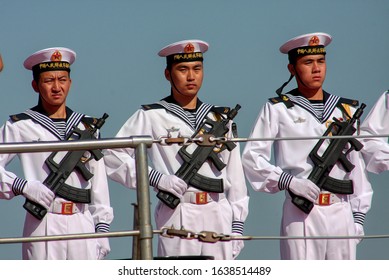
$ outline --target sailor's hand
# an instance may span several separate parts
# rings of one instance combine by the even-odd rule
[[[236,239],[231,241],[232,245],[232,253],[233,259],[236,259],[240,253],[241,251],[244,247],[244,241],[242,240],[238,240]],[[237,233],[232,233],[231,236],[242,236],[241,234]]]
[[[109,239],[107,238],[98,238],[97,241],[97,259],[100,260],[104,259],[109,253],[110,252],[110,248]]]
[[[354,223],[355,230],[355,234],[356,236],[360,236],[362,237],[366,234],[364,234],[364,229],[363,225],[362,225],[358,223]],[[364,238],[358,238],[360,239],[355,239],[357,240],[357,244],[361,242],[363,239]]]
[[[182,198],[182,196],[186,191],[188,187],[188,186],[185,181],[175,175],[162,175],[158,185],[158,189],[161,190],[171,193],[179,198]]]
[[[47,209],[49,208],[55,197],[54,193],[48,188],[39,181],[27,181],[27,182],[23,189],[22,194],[28,199],[37,203],[41,205]]]
[[[311,181],[307,179],[301,179],[294,177],[293,178],[290,183],[288,189],[293,193],[298,196],[304,197],[305,198],[312,202],[315,202],[320,193],[320,190],[318,186],[317,186]]]

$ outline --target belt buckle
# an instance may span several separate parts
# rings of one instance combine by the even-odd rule
[[[318,204],[322,206],[325,205],[330,205],[331,203],[330,199],[331,197],[331,193],[320,193],[319,195]]]
[[[207,204],[208,202],[208,193],[206,192],[196,192],[196,204]]]
[[[72,202],[62,202],[61,214],[66,215],[72,215],[73,213],[73,207],[74,203]]]

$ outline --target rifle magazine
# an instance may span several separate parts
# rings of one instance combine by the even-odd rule
[[[189,182],[191,185],[200,190],[202,190],[208,192],[222,193],[224,192],[224,188],[223,179],[216,179],[207,177],[196,173],[191,179]]]
[[[342,180],[330,177],[327,177],[326,181],[325,182],[322,187],[323,189],[336,194],[353,194],[353,181],[349,180]]]
[[[82,189],[76,188],[66,184],[63,184],[56,192],[57,195],[63,198],[73,202],[80,203],[89,203],[91,202],[91,198],[90,189]]]

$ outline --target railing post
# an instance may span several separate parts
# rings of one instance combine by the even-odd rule
[[[153,234],[151,220],[149,184],[148,168],[147,157],[147,138],[145,141],[145,137],[140,136],[138,137],[134,137],[134,140],[140,140],[135,149],[135,153],[137,184],[137,192],[139,227],[140,234],[139,238],[140,244],[140,258],[143,260],[153,260],[152,240]],[[151,146],[152,140],[148,139]]]
[[[133,240],[132,245],[132,259],[135,260],[140,260],[140,254],[139,239],[139,235],[137,235],[132,237]],[[133,217],[133,230],[139,230],[139,215],[138,206],[136,203],[132,203],[134,212]]]

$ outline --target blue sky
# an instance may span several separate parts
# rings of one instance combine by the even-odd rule
[[[72,68],[73,83],[67,105],[77,111],[99,117],[106,111],[110,116],[102,130],[103,138],[112,138],[125,121],[140,105],[155,102],[169,94],[169,85],[163,75],[165,60],[157,56],[159,49],[173,42],[186,39],[203,39],[211,45],[205,56],[205,79],[199,96],[204,102],[233,107],[238,103],[243,107],[236,118],[240,137],[248,137],[259,110],[268,98],[275,96],[275,91],[289,76],[287,69],[287,57],[277,50],[286,40],[301,34],[319,31],[331,34],[334,40],[327,48],[328,71],[324,89],[331,93],[349,98],[355,98],[367,104],[367,112],[382,92],[388,89],[389,2],[384,0],[331,0],[325,1],[281,0],[265,1],[249,0],[233,1],[211,0],[185,1],[171,0],[159,1],[155,0],[133,1],[123,0],[105,1],[101,0],[35,1],[20,0],[12,1],[0,0],[0,50],[5,66],[0,76],[0,119],[4,123],[10,114],[18,113],[37,104],[37,96],[31,87],[31,73],[23,68],[23,61],[28,55],[43,48],[59,46],[71,48],[77,52],[77,58]],[[251,199],[249,217],[246,223],[245,234],[256,236],[279,236],[283,193],[272,195],[253,192],[248,184]],[[364,232],[369,235],[389,234],[389,209],[387,205],[389,176],[387,172],[379,175],[370,174],[375,193],[372,210],[367,215]],[[115,219],[111,227],[113,231],[131,230],[133,218],[132,203],[136,202],[136,193],[112,182],[110,186],[111,202],[115,212]],[[21,237],[24,218],[23,198],[19,197],[9,201],[0,201],[0,215],[2,222],[0,237]],[[247,241],[239,259],[279,259],[278,240]],[[389,240],[385,239],[363,240],[358,249],[358,259],[388,259]],[[111,244],[110,259],[131,258],[131,238],[113,238]],[[21,259],[21,245],[1,245],[0,259]],[[22,175],[16,160],[9,168]],[[151,192],[152,212],[156,202],[155,195]],[[296,85],[293,80],[285,90],[291,89]]]

